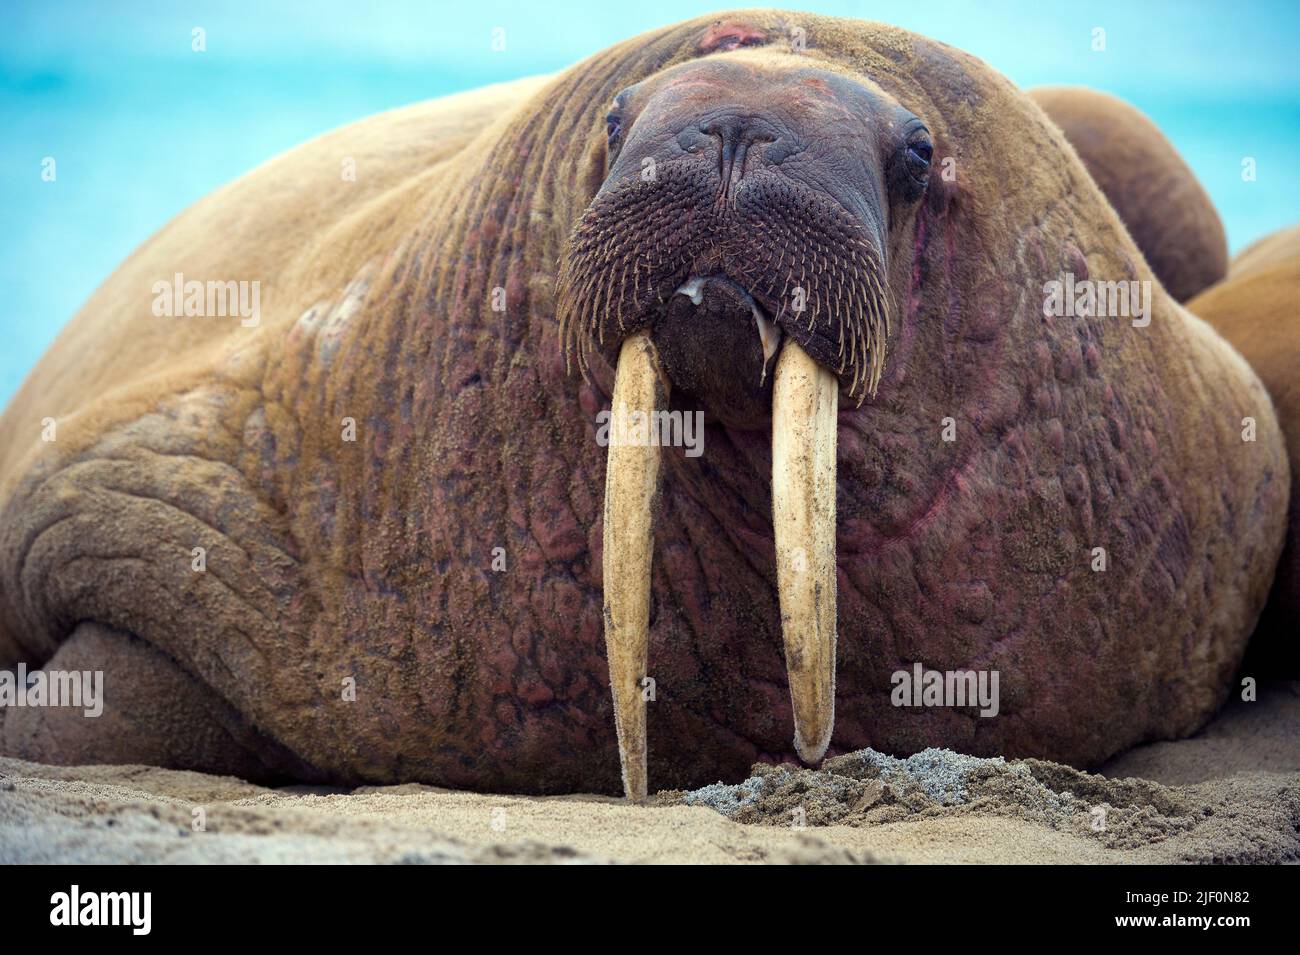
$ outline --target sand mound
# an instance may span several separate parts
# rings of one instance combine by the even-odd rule
[[[234,779],[144,767],[51,767],[0,757],[0,862],[378,862],[417,863],[762,862],[844,863],[903,862],[1279,862],[1300,860],[1300,684],[1262,689],[1259,702],[1231,704],[1214,724],[1190,740],[1140,747],[1093,775],[1044,761],[983,759],[934,748],[901,760],[868,749],[829,760],[818,770],[759,764],[744,782],[659,794],[644,808],[597,796],[543,798],[481,795],[413,785],[335,790],[315,787],[263,788]]]
[[[1035,829],[1065,835],[1094,848],[1132,851],[1164,862],[1278,862],[1300,858],[1300,777],[1259,772],[1189,787],[1169,787],[1139,779],[1113,780],[1045,762],[978,758],[932,748],[902,761],[868,749],[829,760],[817,772],[788,765],[756,765],[752,777],[737,785],[718,784],[691,792],[659,794],[660,803],[707,806],[739,823],[752,825],[873,828],[903,823],[919,825],[937,820],[955,820],[959,828],[992,819],[1023,821]]]

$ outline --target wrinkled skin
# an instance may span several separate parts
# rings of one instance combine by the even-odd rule
[[[807,50],[790,48],[788,15],[756,13],[698,20],[626,41],[552,80],[377,120],[283,158],[188,211],[118,271],[65,332],[0,422],[5,454],[0,525],[0,661],[104,668],[110,721],[69,727],[44,711],[10,711],[1,729],[5,752],[53,761],[126,758],[263,777],[423,783],[525,791],[618,790],[619,774],[602,637],[600,560],[604,449],[594,440],[619,333],[585,350],[584,380],[558,320],[571,236],[635,157],[670,157],[689,104],[653,93],[672,78],[700,82],[697,110],[730,105],[719,75],[745,75],[744,102],[808,147],[806,159],[756,156],[759,173],[820,198],[802,233],[811,242],[831,217],[874,249],[855,261],[854,280],[879,283],[891,321],[851,326],[868,346],[839,365],[843,310],[812,311],[812,329],[782,328],[840,376],[838,500],[839,677],[833,752],[867,745],[900,754],[931,746],[1090,765],[1140,740],[1191,733],[1221,704],[1274,573],[1287,503],[1288,468],[1268,397],[1240,357],[1156,287],[1152,324],[1043,317],[1042,284],[1061,275],[1153,279],[1119,220],[1056,130],[1005,80],[965,54],[892,28],[798,15]],[[702,457],[667,451],[657,518],[650,645],[649,772],[656,789],[739,776],[753,760],[791,758],[791,718],[775,592],[768,436],[751,353],[728,369],[702,362],[683,325],[657,331],[663,348],[699,376],[673,400],[710,407]],[[164,324],[149,314],[149,282],[181,270],[200,278],[261,279],[268,312],[253,331],[223,319]],[[1001,672],[1001,715],[890,705],[890,673],[918,661],[933,669],[994,668]],[[915,194],[894,178],[910,116],[924,124],[934,152],[926,187]],[[611,161],[605,117],[618,94],[636,86],[622,149]],[[739,308],[724,296],[708,306],[719,346],[753,347],[727,326]],[[160,687],[175,703],[167,720],[144,693],[112,693],[113,682]],[[360,155],[355,193],[338,189],[338,155]],[[792,83],[808,69],[822,85],[802,107]],[[809,116],[839,106],[848,114],[829,131]],[[58,441],[40,442],[36,422],[58,419]],[[1244,416],[1257,420],[1258,440],[1240,441]],[[1106,548],[1108,570],[1092,571],[1093,547]],[[192,570],[193,547],[206,547],[207,571]],[[732,262],[711,265],[745,285]],[[772,251],[755,238],[753,263]]]
[[[1300,380],[1296,373],[1300,333],[1295,302],[1300,291],[1300,228],[1285,229],[1258,240],[1228,263],[1225,231],[1206,193],[1174,148],[1149,119],[1132,106],[1106,94],[1082,88],[1050,87],[1028,90],[1028,94],[1061,129],[1108,200],[1117,211],[1165,289],[1213,327],[1244,356],[1265,385],[1276,408],[1287,446],[1292,481],[1287,536],[1270,598],[1251,643],[1251,672],[1300,674],[1300,646],[1294,637],[1300,617],[1300,504],[1297,499],[1300,457]]]

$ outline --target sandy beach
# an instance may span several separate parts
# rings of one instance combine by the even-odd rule
[[[1256,703],[1231,702],[1211,725],[1191,739],[1139,746],[1091,775],[1045,761],[982,759],[931,749],[903,761],[868,750],[837,757],[815,772],[791,766],[758,766],[751,778],[689,792],[660,792],[643,808],[604,796],[528,797],[468,793],[411,785],[334,790],[316,787],[263,788],[230,778],[136,766],[56,767],[0,758],[0,863],[275,863],[308,862],[399,863],[1278,863],[1300,860],[1300,682],[1264,686]]]

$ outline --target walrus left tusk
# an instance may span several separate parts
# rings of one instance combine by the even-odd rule
[[[779,598],[787,668],[795,725],[795,748],[803,762],[814,765],[824,756],[833,732],[836,665],[836,456],[838,380],[790,339],[778,357],[774,380],[772,445],[773,449],[772,495]]]
[[[630,801],[643,801],[647,796],[646,741],[646,706],[640,681],[646,676],[653,539],[653,514],[659,478],[660,450],[654,440],[639,444],[621,443],[618,425],[640,412],[649,425],[656,410],[666,405],[667,384],[661,372],[656,349],[647,332],[639,332],[628,337],[621,346],[615,377],[606,478],[603,561],[605,638],[624,791]]]

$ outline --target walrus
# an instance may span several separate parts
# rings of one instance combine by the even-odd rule
[[[1078,87],[1038,87],[1026,92],[1060,128],[1121,219],[1158,279],[1175,299],[1184,303],[1225,276],[1229,260],[1225,230],[1209,195],[1173,145],[1147,116],[1126,101],[1100,91]]]
[[[52,706],[7,710],[4,752],[48,762],[135,761],[266,778],[346,783],[409,781],[503,792],[646,791],[740,777],[751,763],[873,748],[901,755],[932,746],[1091,765],[1137,742],[1192,733],[1222,703],[1270,584],[1284,534],[1289,468],[1268,394],[1238,353],[1166,293],[1061,132],[1010,82],[970,55],[894,27],[800,14],[746,12],[693,20],[624,41],[557,75],[387,113],[323,137],[270,162],[185,211],[123,264],[64,330],[0,420],[0,663],[104,674],[104,716],[92,720]]]
[[[1292,483],[1287,538],[1272,592],[1252,644],[1252,651],[1262,670],[1293,675],[1300,673],[1300,647],[1295,638],[1300,617],[1300,391],[1300,309],[1300,227],[1291,227],[1263,237],[1240,252],[1232,261],[1225,279],[1202,292],[1190,302],[1188,307],[1215,327],[1250,363],[1267,388],[1277,410],[1288,453]]]
[[[1300,226],[1291,226],[1266,235],[1251,243],[1234,257],[1230,262],[1227,279],[1235,280],[1266,269],[1291,266],[1300,252]]]

